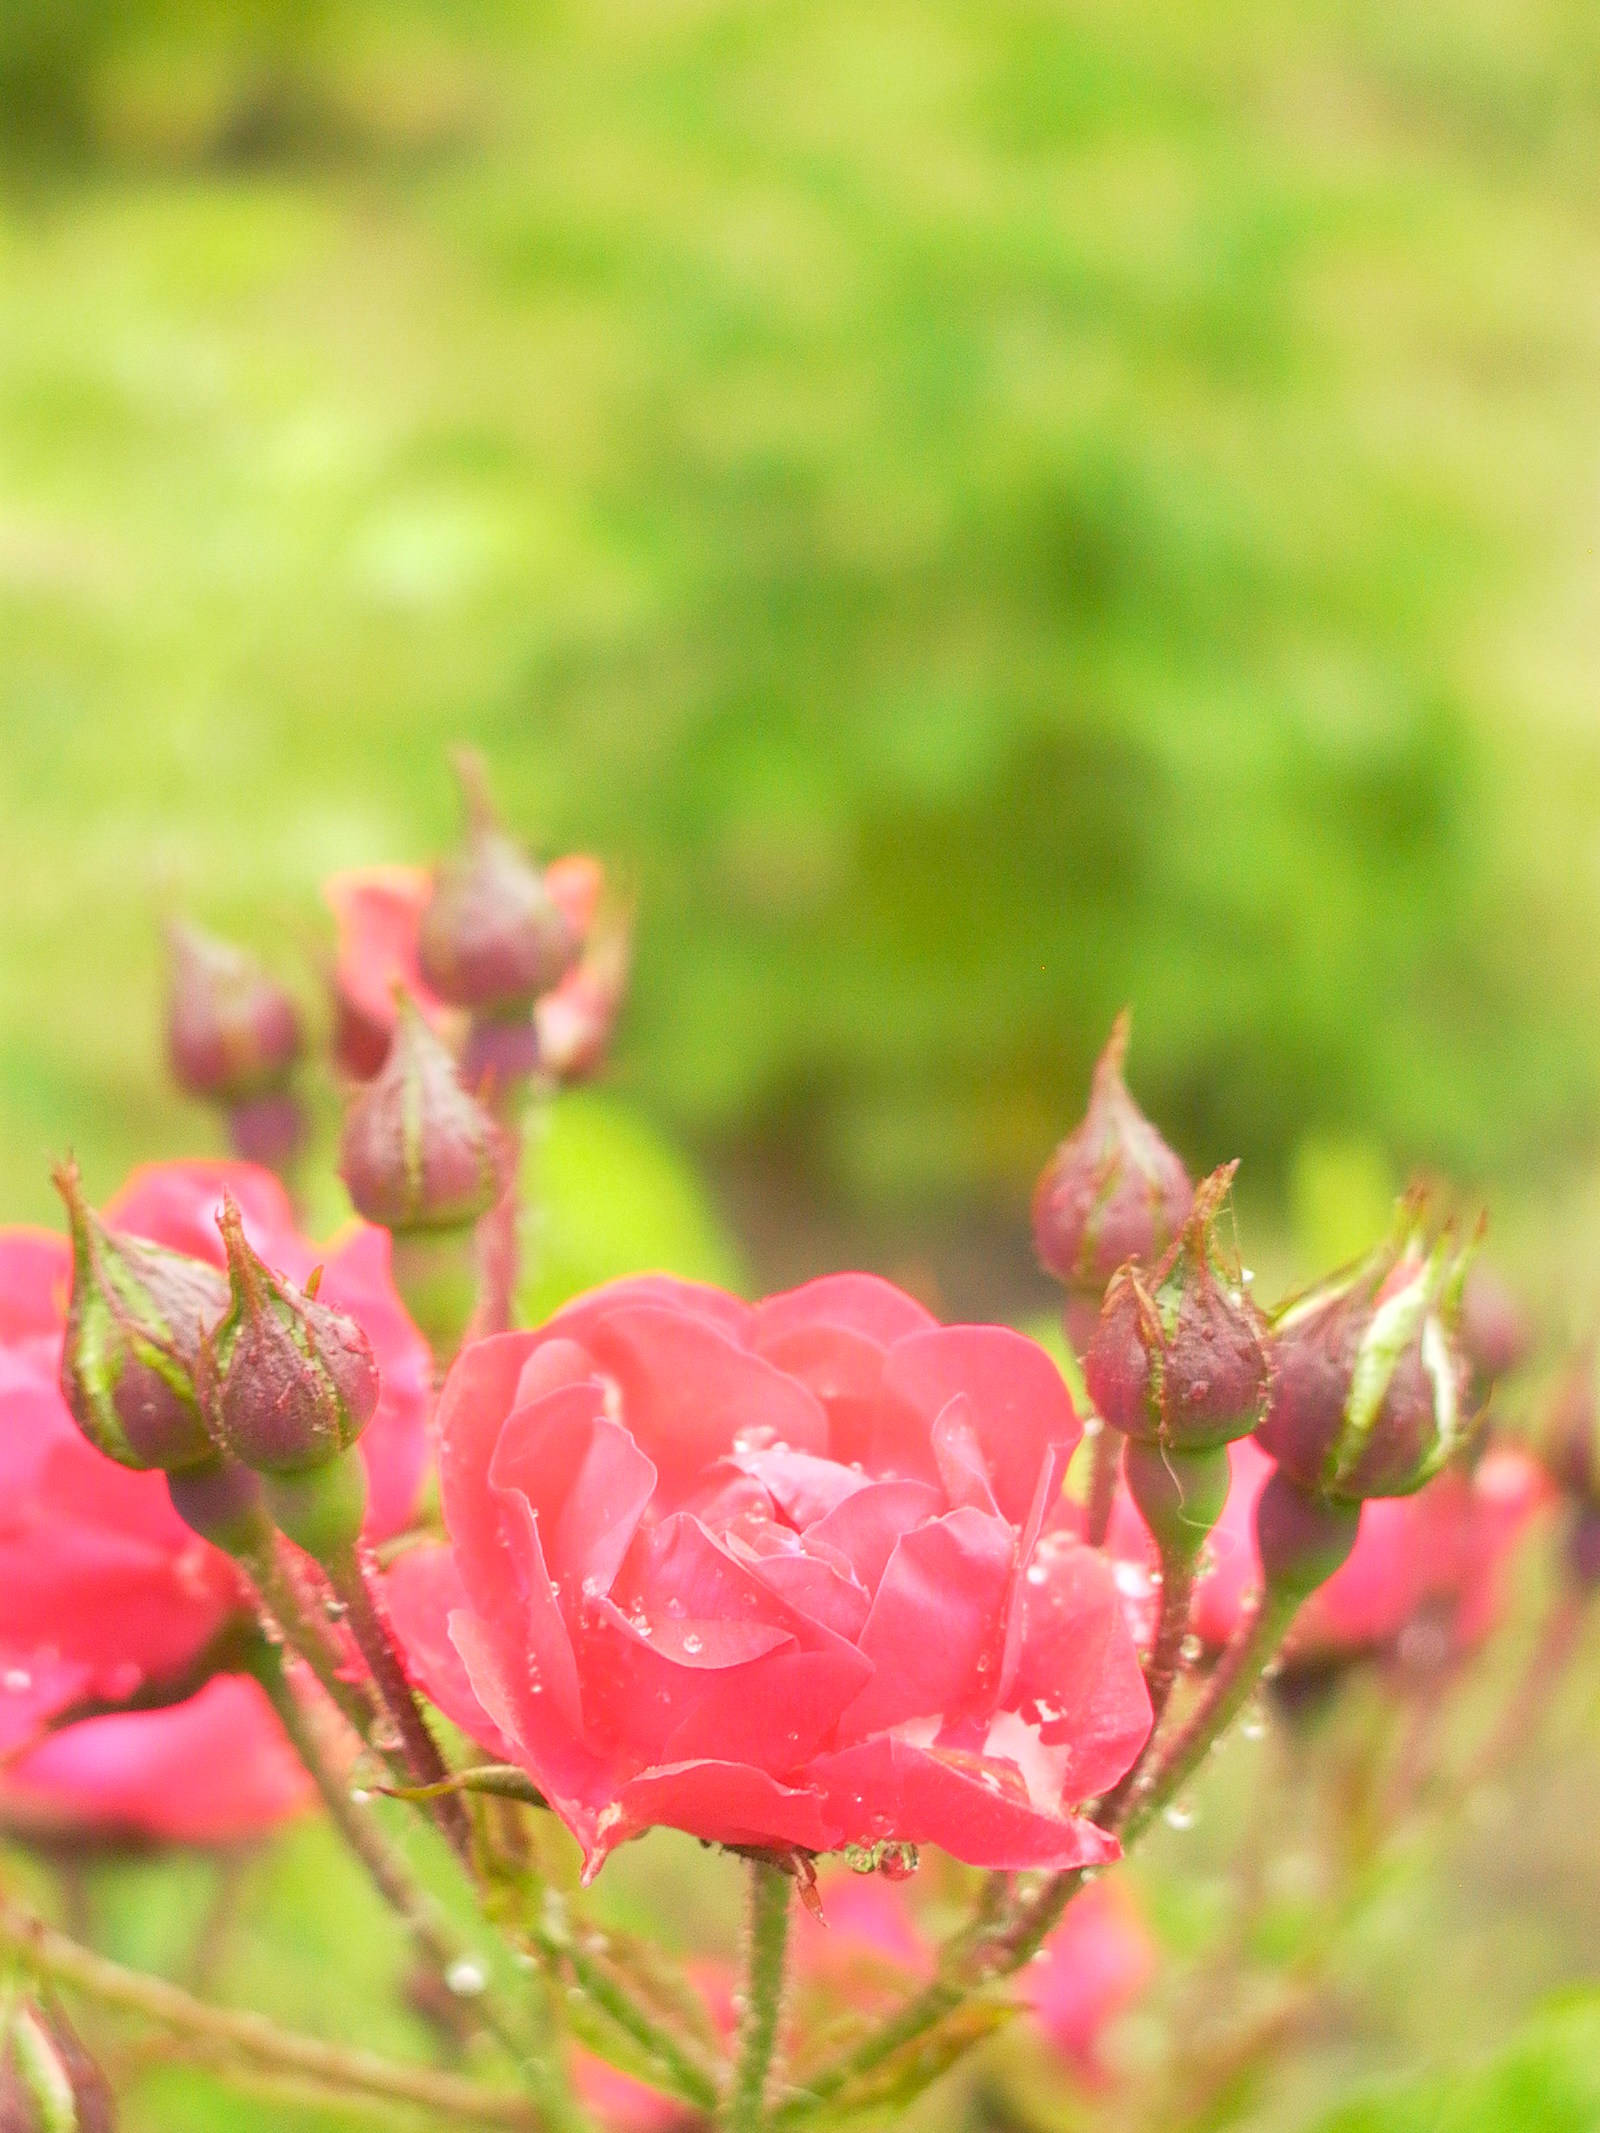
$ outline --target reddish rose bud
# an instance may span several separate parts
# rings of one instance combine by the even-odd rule
[[[1359,1265],[1284,1307],[1273,1326],[1274,1383],[1267,1418],[1255,1434],[1296,1484],[1341,1502],[1410,1494],[1438,1471],[1469,1434],[1469,1369],[1455,1337],[1467,1257],[1450,1258],[1448,1235],[1424,1252],[1413,1203],[1406,1202],[1395,1234]]]
[[[1165,1251],[1190,1211],[1192,1188],[1185,1167],[1131,1098],[1121,1075],[1131,1028],[1126,1010],[1117,1019],[1096,1068],[1088,1110],[1080,1125],[1057,1149],[1040,1178],[1032,1201],[1035,1245],[1041,1265],[1070,1288],[1100,1294],[1116,1269],[1131,1258],[1152,1262]]]
[[[0,2004],[0,2133],[115,2133],[117,2114],[110,2085],[60,2009],[28,1998]]]
[[[1533,1342],[1527,1314],[1512,1291],[1482,1260],[1474,1262],[1466,1277],[1461,1303],[1460,1342],[1477,1379],[1485,1387],[1498,1378],[1510,1375],[1526,1360]]]
[[[360,1092],[347,1115],[341,1147],[341,1172],[356,1210],[368,1220],[398,1233],[460,1229],[471,1225],[496,1201],[505,1184],[510,1151],[505,1131],[461,1085],[453,1058],[408,996],[400,994],[396,1037],[380,1073]]]
[[[436,868],[431,896],[421,919],[418,942],[421,972],[428,985],[445,1001],[471,1010],[495,1012],[528,1005],[558,984],[575,958],[579,944],[570,922],[548,889],[541,873],[499,823],[489,800],[481,759],[465,750],[456,760],[468,814],[466,842],[460,852]]]
[[[1227,1165],[1199,1187],[1181,1235],[1147,1276],[1133,1264],[1118,1269],[1109,1286],[1085,1365],[1087,1388],[1103,1420],[1126,1436],[1179,1452],[1207,1451],[1252,1432],[1261,1420],[1267,1398],[1269,1367],[1262,1320],[1248,1294],[1235,1254],[1225,1249],[1217,1228],[1237,1165]]]
[[[1600,1422],[1595,1399],[1595,1353],[1590,1345],[1569,1366],[1555,1388],[1540,1436],[1540,1457],[1545,1468],[1560,1489],[1581,1504],[1588,1504],[1600,1511]]]
[[[215,1268],[157,1245],[111,1230],[85,1202],[76,1164],[69,1160],[56,1168],[55,1182],[67,1207],[73,1254],[73,1281],[61,1361],[61,1389],[79,1430],[102,1452],[128,1468],[176,1471],[209,1463],[215,1455],[201,1415],[193,1377],[203,1330],[219,1321],[228,1303],[228,1284]]]
[[[233,1105],[282,1087],[303,1047],[299,1011],[289,994],[252,955],[185,922],[174,922],[168,928],[170,971],[168,1014],[169,1056],[176,1081],[191,1095]]]
[[[206,1425],[216,1448],[248,1468],[268,1474],[294,1475],[329,1466],[353,1446],[378,1405],[379,1376],[371,1345],[357,1322],[316,1302],[310,1286],[304,1291],[272,1273],[247,1242],[238,1208],[229,1195],[218,1220],[227,1252],[231,1299],[225,1316],[200,1345],[196,1380]]]
[[[1360,1504],[1334,1501],[1301,1487],[1280,1468],[1269,1477],[1257,1502],[1255,1520],[1257,1549],[1268,1594],[1302,1600],[1328,1581],[1345,1563],[1357,1543],[1361,1514]]]

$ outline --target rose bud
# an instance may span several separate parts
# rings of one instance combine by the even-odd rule
[[[1201,1184],[1182,1232],[1147,1276],[1135,1263],[1122,1266],[1110,1281],[1086,1362],[1086,1385],[1103,1420],[1126,1437],[1180,1452],[1206,1452],[1254,1431],[1266,1404],[1269,1370],[1263,1322],[1245,1288],[1236,1255],[1226,1253],[1216,1230],[1237,1167],[1230,1163]]]
[[[229,1195],[218,1219],[226,1249],[232,1297],[227,1314],[201,1345],[196,1380],[208,1432],[219,1451],[264,1476],[268,1508],[283,1530],[315,1556],[350,1542],[359,1530],[366,1497],[360,1462],[349,1455],[376,1407],[381,1384],[371,1345],[357,1322],[314,1301],[314,1282],[302,1290],[272,1273],[247,1242],[237,1206]]]
[[[396,1036],[381,1072],[358,1095],[347,1116],[342,1141],[340,1170],[357,1211],[366,1219],[397,1233],[468,1228],[495,1202],[504,1186],[508,1152],[504,1130],[461,1085],[452,1056],[407,995],[399,994]]]
[[[301,1052],[303,1039],[299,1012],[292,998],[252,955],[183,921],[168,926],[170,977],[168,1009],[169,1054],[175,1079],[189,1094],[234,1106],[282,1087]]]
[[[1467,1275],[1461,1300],[1460,1342],[1473,1370],[1476,1382],[1485,1393],[1494,1380],[1512,1374],[1526,1359],[1533,1343],[1527,1314],[1515,1294],[1481,1259],[1473,1264]]]
[[[1044,1268],[1071,1289],[1099,1297],[1116,1269],[1132,1257],[1151,1263],[1164,1253],[1188,1215],[1193,1194],[1186,1168],[1132,1099],[1121,1076],[1131,1027],[1127,1011],[1119,1014],[1095,1070],[1089,1106],[1079,1126],[1056,1150],[1037,1183],[1032,1208],[1036,1253]]]
[[[110,2085],[59,2007],[21,1998],[0,2009],[0,2133],[115,2133],[117,2114]]]
[[[467,810],[467,835],[462,851],[438,865],[417,937],[421,972],[428,985],[449,1004],[492,1014],[526,1006],[559,983],[576,957],[579,940],[538,869],[498,822],[488,795],[482,763],[476,755],[463,750],[456,762]]]
[[[1587,1593],[1600,1584],[1600,1419],[1597,1415],[1594,1389],[1595,1355],[1591,1345],[1573,1362],[1558,1385],[1541,1437],[1540,1457],[1544,1468],[1572,1505],[1565,1546],[1568,1570],[1580,1590]]]
[[[217,1269],[163,1247],[110,1229],[85,1201],[76,1164],[68,1160],[55,1170],[55,1181],[68,1210],[74,1272],[61,1361],[61,1389],[77,1426],[97,1449],[128,1468],[177,1471],[211,1463],[216,1456],[201,1415],[193,1379],[202,1329],[219,1321],[228,1303],[228,1285]]]
[[[1448,1234],[1426,1253],[1415,1225],[1415,1204],[1402,1202],[1400,1229],[1364,1261],[1283,1308],[1273,1326],[1274,1385],[1266,1419],[1255,1434],[1298,1486],[1344,1503],[1411,1493],[1438,1471],[1469,1434],[1469,1371],[1456,1334],[1468,1254],[1450,1260]]]

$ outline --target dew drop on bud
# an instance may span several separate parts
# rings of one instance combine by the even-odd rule
[[[1196,1815],[1192,1804],[1184,1800],[1177,1800],[1169,1804],[1163,1812],[1163,1820],[1167,1826],[1176,1831],[1186,1831],[1194,1825]]]
[[[485,1990],[488,1982],[487,1970],[481,1960],[471,1954],[465,1954],[451,1961],[445,1972],[445,1983],[451,1993],[464,1998],[477,1996]]]
[[[349,1797],[354,1805],[363,1806],[369,1803],[373,1796],[369,1790],[360,1786],[351,1786]]]
[[[1180,1647],[1181,1655],[1185,1662],[1192,1665],[1202,1657],[1204,1650],[1204,1643],[1198,1635],[1191,1633],[1185,1636]]]
[[[1265,1716],[1258,1704],[1251,1704],[1246,1710],[1241,1718],[1239,1730],[1245,1739],[1251,1741],[1258,1741],[1263,1738],[1267,1729]]]

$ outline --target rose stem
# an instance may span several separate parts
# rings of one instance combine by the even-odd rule
[[[369,1668],[381,1702],[399,1732],[399,1743],[412,1786],[433,1786],[449,1778],[448,1769],[418,1707],[362,1567],[358,1548],[352,1546],[330,1553],[323,1566],[337,1598],[346,1606],[349,1628]],[[473,1864],[471,1824],[459,1796],[446,1791],[430,1803],[433,1816],[468,1870]]]
[[[1213,1742],[1221,1738],[1248,1699],[1281,1644],[1303,1595],[1269,1587],[1261,1596],[1251,1616],[1242,1623],[1213,1672],[1199,1705],[1157,1763],[1127,1798],[1118,1802],[1118,1813],[1108,1822],[1129,1846],[1201,1765]]]
[[[1089,1545],[1098,1549],[1105,1544],[1114,1503],[1123,1441],[1120,1435],[1103,1423],[1091,1441],[1089,1481],[1085,1517],[1085,1534]]]
[[[751,2133],[762,2124],[767,2086],[775,2050],[783,1995],[792,1877],[782,1869],[762,1860],[751,1860],[749,1868],[749,1938],[744,2005],[736,2067],[726,2109],[726,2123],[733,2133]]]
[[[625,2070],[671,2092],[708,2115],[715,2112],[723,2094],[717,2078],[689,2044],[635,1998],[594,1946],[598,1937],[582,1924],[570,1924],[561,1901],[551,1902],[548,1895],[534,1935],[550,1963],[568,1968],[576,1986],[615,2026],[641,2046],[660,2070],[660,2078],[640,2077],[631,2063]],[[603,2043],[587,2032],[581,2041],[604,2057]]]
[[[215,2008],[168,1981],[125,1968],[81,1945],[17,1904],[0,1897],[0,1944],[26,1969],[102,2004],[145,2019],[175,2034],[238,2054],[264,2068],[308,2078],[349,2099],[366,2096],[427,2109],[451,2121],[539,2131],[551,2122],[530,2099],[431,2068],[395,2063],[361,2048],[336,2045],[286,2029],[258,2013]]]

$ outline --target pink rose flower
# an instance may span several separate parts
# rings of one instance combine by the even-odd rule
[[[236,1565],[177,1518],[161,1473],[130,1471],[102,1455],[79,1433],[60,1394],[59,1369],[71,1260],[65,1240],[43,1231],[0,1231],[0,1757],[24,1749],[59,1714],[85,1700],[116,1702],[184,1672],[251,1598]],[[238,1163],[176,1163],[137,1170],[105,1213],[112,1225],[221,1265],[223,1253],[214,1218],[225,1188],[234,1194],[256,1249],[296,1280],[324,1262],[323,1297],[359,1321],[372,1341],[383,1381],[379,1407],[360,1445],[369,1476],[368,1535],[383,1538],[407,1522],[426,1462],[430,1357],[388,1280],[388,1236],[355,1225],[324,1254],[296,1234],[287,1197],[272,1174]],[[213,1796],[197,1774],[194,1834],[200,1839],[228,1817],[222,1795],[231,1786],[247,1823],[264,1801],[304,1801],[304,1789],[281,1781],[287,1746],[256,1686],[238,1681],[196,1715],[197,1698],[176,1709],[90,1719],[57,1735],[12,1770],[35,1796],[61,1775],[63,1801],[92,1816],[96,1798],[121,1800],[116,1819],[159,1835],[178,1835],[188,1809],[179,1789],[165,1802],[159,1822],[141,1819],[161,1784],[142,1791],[131,1775],[137,1743],[148,1743],[155,1774],[183,1739],[216,1744]],[[251,1741],[270,1741],[279,1775],[254,1767]],[[216,1710],[232,1711],[240,1726],[230,1749]],[[106,1773],[103,1794],[90,1779],[103,1750]]]
[[[753,1306],[718,1291],[657,1277],[615,1283],[575,1301],[538,1332],[501,1336],[466,1349],[447,1380],[439,1413],[441,1496],[451,1545],[404,1556],[389,1581],[391,1609],[418,1683],[491,1754],[521,1764],[582,1844],[591,1876],[614,1846],[658,1823],[723,1843],[821,1852],[887,1838],[936,1844],[970,1863],[1008,1868],[1069,1866],[1115,1857],[1116,1842],[1073,1812],[1126,1769],[1150,1727],[1149,1703],[1108,1561],[1061,1532],[1039,1539],[1080,1426],[1058,1371],[1036,1344],[997,1326],[940,1327],[916,1302],[873,1276],[841,1274]]]
[[[1100,2072],[1097,2051],[1104,2030],[1142,1996],[1157,1969],[1156,1949],[1130,1891],[1119,1878],[1093,1882],[1075,1897],[1038,1959],[1019,1975],[1019,1988],[1050,2044],[1086,2079]]]
[[[258,1683],[246,1677],[219,1675],[185,1702],[157,1711],[109,1714],[73,1724],[52,1735],[8,1768],[0,1795],[0,1813],[25,1828],[92,1828],[135,1833],[163,1841],[201,1845],[234,1842],[262,1832],[315,1804],[315,1792]]]

